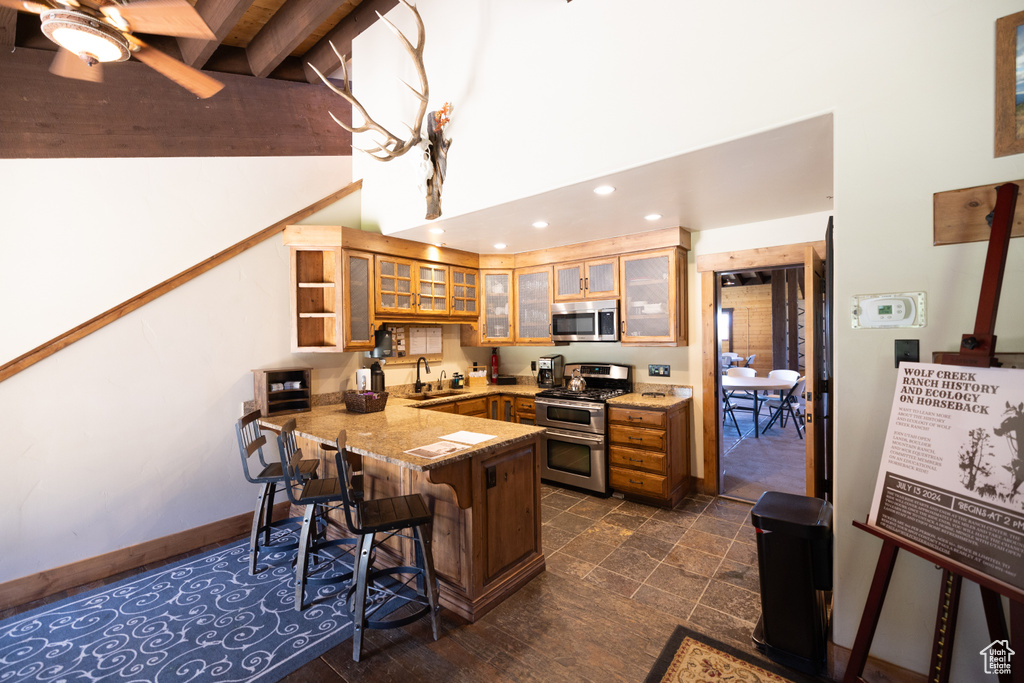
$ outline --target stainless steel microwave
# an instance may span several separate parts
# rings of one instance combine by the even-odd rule
[[[576,342],[581,341],[619,341],[619,317],[617,300],[595,300],[552,304],[551,311],[552,337],[554,341]]]

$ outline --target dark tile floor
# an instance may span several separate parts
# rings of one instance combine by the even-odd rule
[[[719,637],[747,643],[760,613],[759,584],[755,533],[749,519],[750,504],[702,495],[690,495],[674,509],[667,510],[613,498],[598,498],[577,492],[545,485],[542,489],[543,540],[548,570],[589,584],[686,621]]]
[[[721,493],[726,496],[754,502],[767,490],[779,491],[804,495],[806,490],[806,460],[805,441],[799,437],[791,418],[784,427],[777,423],[758,437],[754,437],[752,411],[739,410],[735,412],[739,433],[728,415],[722,427],[720,449]],[[762,428],[768,423],[768,412],[762,409],[759,422]]]

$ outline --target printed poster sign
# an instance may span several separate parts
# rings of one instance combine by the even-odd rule
[[[1015,369],[977,368],[919,363],[901,363],[889,424],[869,519],[870,523],[931,549],[1017,588],[1024,588],[1024,458],[1018,448],[1024,437],[1024,371]]]

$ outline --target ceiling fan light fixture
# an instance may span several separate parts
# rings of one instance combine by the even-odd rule
[[[130,56],[128,42],[118,30],[99,20],[84,13],[65,9],[56,9],[42,13],[41,31],[52,41],[88,62],[90,57],[97,62],[109,62],[126,61]]]

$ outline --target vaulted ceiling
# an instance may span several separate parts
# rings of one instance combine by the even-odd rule
[[[105,65],[103,84],[61,78],[48,73],[57,47],[41,33],[39,15],[0,8],[0,121],[0,155],[4,158],[146,156],[350,155],[352,138],[329,119],[328,108],[340,117],[348,117],[349,106],[324,86],[309,64],[329,75],[341,66],[331,43],[344,55],[350,55],[352,39],[396,4],[398,0],[194,0],[194,7],[215,35],[215,40],[139,34],[147,43],[190,66],[200,69],[224,83],[224,90],[207,100],[201,100],[136,61]]]

